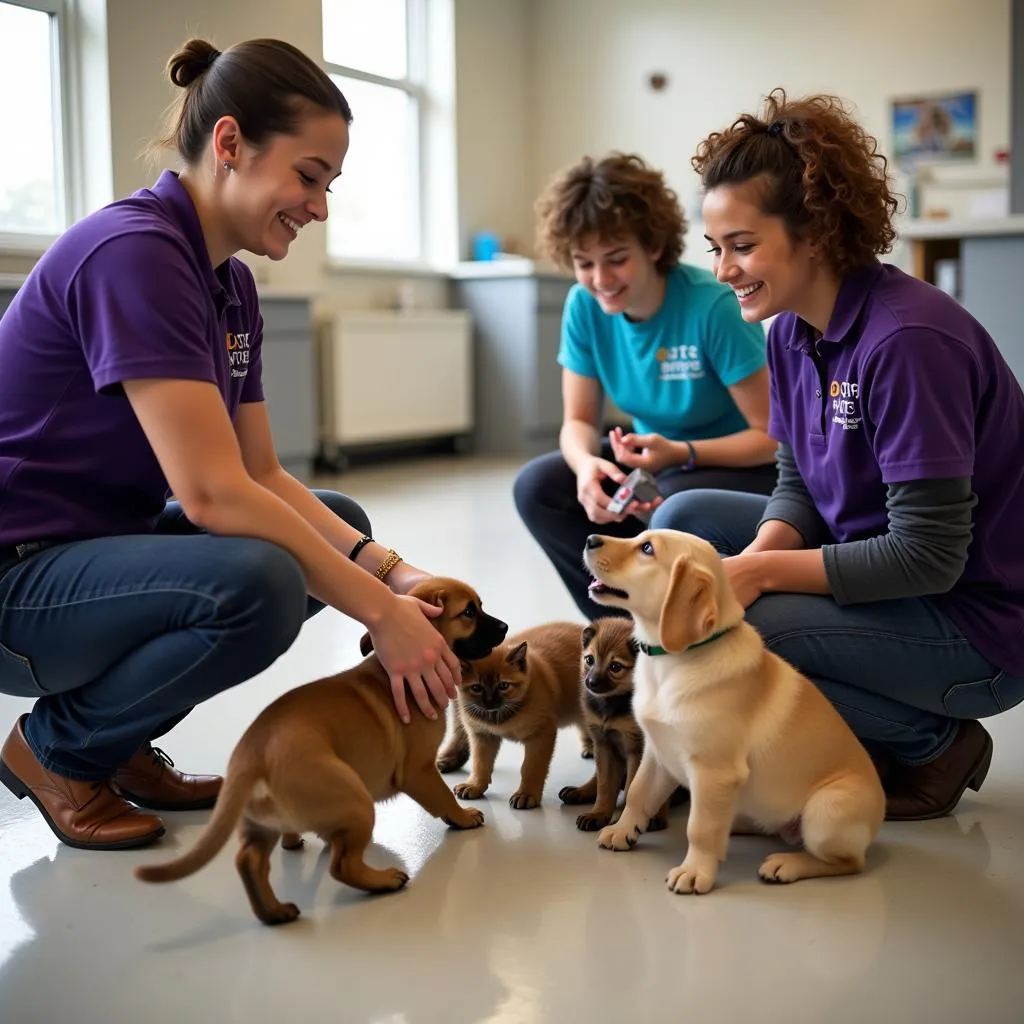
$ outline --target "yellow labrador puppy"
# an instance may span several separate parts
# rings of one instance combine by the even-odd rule
[[[595,580],[590,591],[596,602],[629,610],[641,648],[635,671],[634,713],[645,736],[644,752],[620,819],[599,834],[599,846],[614,850],[629,850],[679,783],[690,788],[687,857],[667,875],[668,888],[679,893],[706,893],[713,887],[734,823],[803,844],[804,851],[771,854],[758,869],[762,881],[783,883],[811,877],[857,873],[864,869],[866,851],[883,822],[885,801],[877,771],[863,746],[821,692],[785,661],[767,650],[731,590],[719,554],[705,540],[678,531],[654,530],[630,539],[590,536],[583,557]]]

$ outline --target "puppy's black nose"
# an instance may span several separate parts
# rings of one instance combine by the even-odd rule
[[[603,538],[598,535],[588,535],[585,546],[587,550],[592,550],[598,548],[603,545]]]

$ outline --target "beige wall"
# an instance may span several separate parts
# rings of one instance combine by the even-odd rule
[[[165,110],[181,94],[166,81],[162,70],[169,56],[188,36],[208,37],[222,49],[245,38],[268,36],[283,38],[314,56],[321,52],[320,0],[179,0],[167,5],[134,0],[108,0],[112,148],[114,196],[121,196],[151,183],[162,166],[176,167],[176,154],[171,150],[156,165],[138,154],[162,126]],[[389,304],[401,280],[392,275],[357,274],[343,275],[326,271],[326,232],[323,225],[311,224],[303,231],[285,260],[276,263],[242,254],[254,268],[259,281],[275,288],[317,292],[322,308],[376,306]],[[441,304],[442,290],[436,277],[418,281],[424,303]]]
[[[520,245],[532,246],[532,184],[530,172],[537,113],[530,100],[532,72],[532,6],[529,0],[456,0],[456,74],[460,241],[462,258],[469,258],[469,239],[474,232],[486,229],[519,241]]]
[[[1009,142],[1009,0],[864,0],[823,3],[812,0],[737,0],[725,5],[685,0],[534,0],[531,38],[533,85],[537,96],[531,187],[538,190],[553,171],[584,153],[598,154],[612,148],[635,150],[664,170],[696,221],[689,235],[687,258],[703,261],[696,179],[688,160],[705,133],[727,125],[738,112],[756,108],[763,94],[780,84],[790,92],[829,91],[854,102],[863,121],[888,150],[888,102],[892,96],[971,87],[980,90],[981,164],[965,173],[993,175],[991,151]],[[670,86],[659,94],[648,89],[644,79],[653,70],[669,74]]]
[[[877,0],[824,4],[811,0],[737,0],[726,6],[682,0],[454,0],[457,215],[460,256],[467,256],[470,233],[485,227],[533,244],[532,200],[551,174],[584,153],[602,153],[612,148],[635,149],[663,169],[682,196],[693,223],[687,257],[703,261],[697,183],[688,161],[700,137],[758,103],[761,95],[779,83],[793,92],[828,89],[853,101],[868,128],[888,147],[888,100],[895,95],[968,87],[980,90],[982,162],[959,173],[994,176],[990,153],[1009,139],[1009,0]],[[320,51],[320,0],[177,0],[165,5],[143,0],[86,0],[91,6],[106,4],[110,106],[109,131],[111,193],[118,197],[152,181],[158,169],[138,156],[175,95],[162,74],[167,57],[190,34],[206,34],[222,46],[254,35],[278,35],[317,55]],[[252,258],[259,276],[276,288],[314,290],[325,308],[387,305],[403,286],[403,275],[326,271],[325,231],[311,224],[280,264]],[[436,275],[411,280],[423,305],[444,305],[446,282]],[[660,95],[647,90],[644,77],[654,69],[669,73],[670,87]],[[30,260],[0,255],[0,273],[26,269]]]
[[[529,230],[530,209],[526,111],[529,0],[455,0],[456,94],[459,256],[467,258],[470,232],[484,226],[521,237]],[[167,83],[161,70],[172,51],[191,34],[209,37],[222,48],[242,39],[264,35],[284,38],[312,54],[321,53],[321,0],[179,0],[167,6],[132,0],[108,0],[112,142],[115,195],[120,196],[149,183],[162,166],[174,166],[174,153],[168,153],[162,164],[149,163],[138,156],[178,92]],[[422,306],[446,305],[446,284],[439,276],[326,270],[326,230],[313,224],[303,231],[286,260],[276,263],[250,257],[259,279],[276,288],[316,289],[323,309],[389,305],[401,289],[412,288]],[[496,122],[507,126],[496,134]],[[352,145],[359,145],[354,131]]]

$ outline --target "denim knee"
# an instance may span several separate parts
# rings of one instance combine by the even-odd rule
[[[560,452],[551,452],[533,459],[521,468],[515,479],[513,486],[514,502],[521,519],[528,524],[535,519],[538,511],[558,504],[553,499],[557,493],[566,491],[566,481],[572,475]]]
[[[537,496],[543,491],[540,483],[543,472],[543,456],[532,460],[524,465],[516,475],[513,485],[513,495],[514,503],[519,514],[523,518],[535,505]]]
[[[370,520],[361,505],[348,496],[336,491],[318,489],[313,492],[319,500],[329,508],[334,514],[359,531],[364,535],[372,536]]]
[[[225,543],[236,549],[227,553],[230,570],[221,580],[214,615],[214,626],[220,635],[220,643],[226,638],[238,648],[237,662],[233,661],[243,679],[263,670],[292,646],[305,620],[307,603],[307,583],[298,561],[285,549],[267,541],[245,538],[224,538]]]
[[[722,492],[708,490],[694,489],[670,495],[653,513],[650,525],[652,529],[669,529],[703,536],[705,525],[712,523],[720,516],[722,508]]]

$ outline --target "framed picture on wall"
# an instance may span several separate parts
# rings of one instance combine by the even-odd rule
[[[974,160],[977,154],[977,94],[974,90],[956,93],[895,99],[892,103],[893,155],[898,162],[908,163],[943,160]]]

